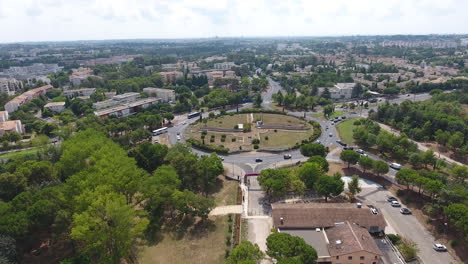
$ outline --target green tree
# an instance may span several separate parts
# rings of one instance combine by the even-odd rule
[[[352,179],[349,183],[348,181],[348,189],[350,193],[351,193],[353,197],[356,197],[354,196],[362,191],[362,190],[360,186],[359,179],[360,178],[356,175],[353,175]]]
[[[317,163],[306,162],[297,170],[299,178],[305,184],[308,189],[312,189],[319,178],[319,177],[323,175],[323,172],[319,164]]]
[[[318,194],[325,197],[325,201],[327,202],[328,198],[334,196],[336,196],[342,193],[344,189],[344,183],[341,179],[341,174],[337,174],[333,176],[320,176],[315,186],[315,190],[319,193]]]
[[[258,179],[259,184],[264,192],[265,191],[267,195],[275,196],[278,197],[284,195],[288,191],[290,182],[288,171],[281,169],[277,170],[271,169],[262,170]]]
[[[197,173],[197,177],[196,181],[197,183],[198,189],[206,195],[211,191],[212,191],[215,186],[217,182],[217,177],[224,172],[224,168],[222,164],[222,161],[216,153],[213,153],[209,156],[203,156],[198,160],[196,165]]]
[[[92,203],[84,212],[78,213],[73,216],[73,222],[71,232],[72,239],[83,242],[82,252],[90,257],[100,263],[121,263],[122,259],[130,260],[134,253],[133,250],[138,240],[142,235],[148,224],[148,219],[137,216],[137,212],[131,206],[127,204],[124,196],[114,193],[103,194],[101,193],[94,193]]]
[[[468,167],[463,165],[454,165],[450,171],[451,176],[455,178],[457,182],[463,183],[468,176]]]
[[[327,117],[331,115],[335,110],[334,105],[332,104],[328,105],[326,105],[323,109],[323,113],[325,117]]]
[[[463,133],[459,132],[457,132],[451,136],[448,142],[449,147],[455,150],[461,146],[463,145],[464,141],[464,137]]]
[[[284,233],[274,233],[269,235],[267,239],[267,255],[275,259],[279,262],[284,263],[291,263],[315,264],[318,258],[316,250],[305,242],[304,239]]]
[[[229,256],[226,261],[227,264],[236,264],[245,263],[246,261],[250,261],[253,263],[260,263],[260,261],[264,258],[264,254],[259,248],[257,244],[252,244],[251,242],[247,241],[242,241],[241,243],[234,248]]]
[[[256,108],[260,108],[263,101],[260,93],[257,93],[254,97],[254,105]]]
[[[308,159],[307,162],[314,163],[318,163],[321,168],[323,172],[328,172],[329,170],[329,165],[326,159],[322,156],[321,156],[315,155],[317,156],[313,156]]]
[[[348,163],[348,169],[350,166],[350,164],[355,164],[359,161],[360,157],[359,153],[356,152],[352,150],[345,150],[341,152],[340,157],[341,160]]]
[[[129,151],[129,156],[135,158],[139,167],[145,170],[150,173],[154,172],[153,171],[164,163],[164,159],[168,151],[168,147],[166,145],[158,144],[152,144],[148,142],[143,143],[134,148]]]
[[[17,173],[11,173],[8,172],[0,174],[0,199],[5,200],[3,201],[8,201],[12,199],[17,195],[25,190],[27,186],[27,179],[23,174]]]
[[[409,185],[415,182],[416,180],[419,176],[418,172],[412,169],[409,169],[403,168],[396,173],[396,177],[395,178],[399,184],[401,184],[407,186],[407,189],[409,189]]]
[[[373,164],[374,162],[371,158],[362,156],[361,158],[360,156],[358,163],[359,165],[363,170],[365,174],[367,170],[371,170],[373,168]]]
[[[373,172],[377,174],[377,176],[381,176],[379,175],[384,174],[388,173],[389,169],[389,168],[388,164],[383,161],[379,160],[374,162],[373,161],[373,166],[372,168]]]
[[[326,149],[324,145],[315,143],[306,143],[308,144],[303,144],[300,149],[302,155],[307,156],[305,157],[320,156],[325,157],[326,155]]]

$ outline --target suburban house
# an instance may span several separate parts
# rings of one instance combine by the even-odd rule
[[[330,94],[331,99],[350,99],[352,96],[352,91],[355,85],[355,83],[338,83],[332,87],[328,87]],[[322,88],[318,88],[318,94],[320,95],[328,88],[320,87]]]
[[[46,94],[49,91],[53,89],[53,85],[47,85],[38,88],[32,89],[14,98],[5,104],[4,109],[10,113],[17,111],[19,107],[28,103],[35,98],[39,97]]]
[[[318,263],[325,264],[381,264],[380,260],[382,253],[379,249],[370,233],[384,231],[386,224],[385,220],[381,214],[373,214],[369,209],[356,207],[352,204],[330,203],[307,203],[305,204],[272,204],[272,212],[274,228],[279,232],[282,232],[303,238],[306,242],[317,250],[318,256]]]
[[[57,113],[61,113],[65,108],[65,102],[49,102],[51,103],[47,103],[44,107],[46,109],[48,109],[52,111]]]

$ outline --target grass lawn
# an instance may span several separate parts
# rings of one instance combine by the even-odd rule
[[[230,116],[228,115],[208,120],[206,125],[207,127],[216,128],[220,128],[233,129],[235,125],[247,123],[247,114],[238,114],[240,115],[236,115]],[[202,123],[195,125],[199,127],[203,127],[206,126]]]
[[[341,122],[336,125],[341,140],[349,145],[354,145],[355,143],[354,139],[353,138],[353,130],[354,126],[353,124],[356,119],[348,119],[346,120]]]
[[[284,148],[292,146],[297,142],[301,142],[302,140],[307,139],[313,134],[313,129],[305,131],[294,131],[278,130],[275,133],[274,130],[267,130],[269,132],[261,133],[260,144],[260,148]],[[265,140],[265,136],[268,136],[268,140]]]
[[[263,120],[263,124],[266,125],[272,125],[291,126],[302,126],[307,122],[297,118],[285,115],[271,114],[259,114],[257,113],[252,116],[254,116],[254,120]]]
[[[214,195],[215,201],[217,206],[228,205],[234,205],[236,204],[237,192],[238,182],[230,180],[227,180],[223,177],[219,177],[219,179],[222,183],[223,186],[219,192]]]
[[[36,149],[31,149],[22,151],[14,152],[7,153],[0,155],[0,159],[11,159],[20,157],[26,155],[32,154],[36,154],[39,150],[39,148],[34,148]]]

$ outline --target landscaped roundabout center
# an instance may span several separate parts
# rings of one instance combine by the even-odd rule
[[[261,150],[280,151],[289,149],[300,146],[301,143],[310,141],[314,133],[314,127],[306,121],[298,118],[282,114],[262,113],[242,113],[238,114],[230,113],[209,118],[205,118],[191,125],[185,132],[185,136],[191,139],[187,140],[195,147],[222,153],[242,151],[248,151],[256,149]]]

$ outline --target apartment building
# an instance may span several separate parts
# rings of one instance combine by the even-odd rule
[[[89,68],[83,68],[79,67],[81,68],[75,69],[72,72],[72,73],[69,78],[71,83],[76,86],[81,84],[82,81],[86,80],[89,76],[93,76],[93,70]]]
[[[143,89],[143,91],[150,97],[155,97],[161,99],[162,102],[166,102],[175,101],[175,90],[157,88],[148,87]]]
[[[214,65],[214,69],[219,70],[231,70],[231,68],[235,66],[235,63],[233,62],[225,62],[221,63],[215,63]]]
[[[9,118],[8,112],[6,111],[0,111],[0,122],[4,122],[8,120]]]
[[[42,76],[55,73],[62,71],[63,67],[59,67],[58,64],[50,64],[36,63],[29,66],[17,67],[11,67],[8,69],[6,69],[2,72],[0,72],[0,77],[4,77],[15,78],[20,80],[24,80],[38,76]]]
[[[23,83],[13,78],[0,78],[0,93],[5,93],[9,95],[13,95],[18,91],[23,88]]]
[[[170,83],[175,84],[176,79],[183,76],[182,72],[174,71],[170,71],[172,72],[159,72],[159,73],[163,78],[166,83]]]
[[[96,88],[82,88],[84,89],[80,89],[66,90],[63,92],[64,96],[68,98],[81,97],[86,96],[90,96],[96,92]]]
[[[16,132],[16,133],[23,134],[25,133],[25,129],[20,120],[10,120],[12,121],[8,121],[0,122],[0,134]]]
[[[352,96],[352,91],[355,85],[355,83],[338,83],[333,87],[329,87],[325,88],[325,87],[318,88],[318,94],[320,95],[328,88],[330,95],[331,99],[350,99]]]
[[[14,98],[5,104],[5,110],[9,112],[10,113],[17,111],[19,107],[29,102],[33,99],[41,96],[46,94],[49,91],[53,89],[53,85],[48,85],[30,90]]]
[[[65,102],[49,102],[51,103],[47,103],[44,107],[46,109],[48,109],[52,111],[57,113],[61,113],[65,108]]]

